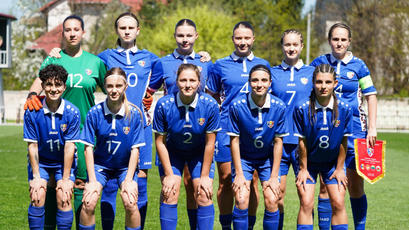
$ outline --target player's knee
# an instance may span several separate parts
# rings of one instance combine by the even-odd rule
[[[197,196],[195,200],[198,205],[203,206],[207,206],[211,204],[212,202],[212,200],[208,198],[208,196],[202,191],[200,191],[200,192]]]
[[[334,213],[342,211],[344,208],[345,210],[345,206],[344,199],[342,197],[338,197],[336,198],[332,198],[331,201],[331,206]]]
[[[83,202],[82,207],[82,208],[87,214],[91,214],[91,213],[93,214],[96,208],[97,203],[98,199],[99,198],[95,196],[91,199],[87,202]],[[94,197],[95,197],[97,198],[95,199]]]
[[[314,207],[314,200],[313,198],[311,199],[307,197],[302,197],[300,200],[300,208],[306,212],[312,212]]]
[[[249,203],[249,192],[241,192],[240,196],[239,194],[236,194],[235,197],[235,202],[236,206],[240,209],[248,209]]]

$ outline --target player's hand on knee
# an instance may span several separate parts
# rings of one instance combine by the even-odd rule
[[[126,181],[128,180],[124,180],[121,184],[121,196],[125,204],[129,203],[129,204],[133,205],[137,203],[138,197],[138,185],[136,181],[132,180]]]
[[[70,202],[68,201],[71,201],[73,192],[74,182],[69,179],[62,179],[57,182],[56,190],[57,192],[60,190],[62,194],[62,200],[63,206],[64,206]]]
[[[33,179],[29,181],[30,190],[30,194],[31,202],[35,204],[41,203],[40,202],[41,198],[44,197],[47,189],[47,181],[41,178],[33,178]]]
[[[33,111],[33,110],[37,111],[40,110],[42,108],[42,104],[41,100],[45,97],[43,96],[38,96],[35,92],[34,94],[33,92],[29,94],[24,105],[24,110],[30,109],[28,110]]]
[[[197,189],[197,196],[201,195],[200,194],[200,191],[203,191],[205,195],[208,200],[212,200],[213,192],[213,188],[212,184],[213,180],[208,176],[201,176],[200,179]]]
[[[296,185],[301,191],[301,187],[305,192],[306,188],[305,186],[306,184],[308,179],[312,181],[314,181],[310,175],[307,169],[300,169],[300,170],[296,179]]]
[[[167,175],[169,176],[165,176],[162,181],[162,193],[165,199],[167,199],[173,195],[177,194],[176,193],[176,189],[177,179],[175,175]]]
[[[61,48],[56,47],[52,49],[48,55],[48,56],[56,58],[61,58],[61,53],[60,55]]]
[[[270,179],[264,183],[263,184],[263,191],[266,191],[267,189],[271,189],[277,200],[278,199],[280,198],[281,191],[280,188],[280,183],[278,179],[278,177],[270,177]]]
[[[96,182],[87,182],[85,185],[82,202],[83,202],[84,205],[90,207],[94,207],[96,204],[100,194],[102,187],[100,183],[95,181]]]
[[[332,179],[336,179],[338,183],[338,190],[341,191],[342,189],[345,190],[347,189],[348,180],[344,170],[342,169],[336,169],[333,173],[329,179],[332,180]]]
[[[233,191],[236,193],[236,197],[238,195],[239,198],[243,198],[245,193],[248,193],[250,190],[250,181],[247,181],[244,176],[245,175],[239,174],[237,174],[232,184]]]

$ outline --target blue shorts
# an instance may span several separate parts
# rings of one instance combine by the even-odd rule
[[[298,161],[298,154],[297,149],[298,145],[296,144],[283,144],[283,152],[280,164],[280,175],[287,175],[289,170],[290,165],[292,165],[294,173],[299,166]]]
[[[310,175],[314,180],[314,181],[307,179],[307,184],[316,184],[317,180],[318,174],[321,174],[321,176],[325,184],[336,184],[339,182],[334,178],[330,180],[331,179],[329,179],[332,175],[336,168],[336,162],[332,163],[314,163],[308,162],[307,165],[307,169]],[[299,168],[297,168],[296,173],[296,177],[298,176]],[[344,173],[346,174],[345,170],[345,166],[344,169]]]
[[[248,160],[241,158],[241,163],[243,172],[245,179],[249,181],[252,180],[255,169],[256,170],[260,179],[261,182],[266,181],[270,179],[273,162],[273,158],[269,158],[261,160]],[[235,170],[233,162],[231,167],[232,169],[232,181],[234,181],[235,175]]]
[[[196,157],[191,159],[185,159],[175,154],[171,154],[171,152],[169,157],[173,172],[175,175],[182,176],[185,164],[187,164],[189,171],[191,175],[192,179],[200,178],[201,174],[202,164],[203,160],[203,156]],[[209,176],[212,180],[214,178],[215,168],[214,162],[212,162],[210,169]],[[158,167],[160,176],[164,176],[164,171],[162,165],[159,163]]]
[[[50,174],[54,174],[55,180],[56,182],[62,179],[63,176],[64,166],[63,164],[58,166],[51,166],[46,164],[40,163],[39,164],[39,168],[40,176],[41,178],[46,180],[47,182],[50,178]],[[30,163],[28,163],[27,167],[28,175],[28,179],[29,181],[33,179],[33,173],[32,168]],[[73,162],[73,166],[70,171],[70,180],[75,181],[75,162]]]
[[[128,168],[120,169],[112,169],[96,164],[94,164],[95,173],[97,181],[103,186],[104,188],[109,179],[118,179],[110,182],[116,182],[119,188],[126,176]],[[134,175],[133,180],[137,182],[137,180],[138,170],[136,170]]]
[[[152,136],[152,125],[151,125],[144,127],[144,136],[146,145],[139,148],[140,152],[139,157],[139,169],[148,169],[152,168],[152,147],[153,143]]]
[[[231,151],[229,146],[230,140],[230,136],[228,136],[226,132],[222,131],[220,131],[219,133],[218,131],[216,138],[215,149],[214,158],[216,162],[231,162],[232,160],[231,155]]]

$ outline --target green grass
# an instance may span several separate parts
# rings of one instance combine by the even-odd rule
[[[387,141],[386,154],[386,177],[373,185],[366,183],[365,186],[368,199],[368,206],[367,229],[371,230],[400,229],[409,229],[409,182],[408,178],[409,170],[407,164],[409,160],[409,134],[380,133],[378,138]],[[29,198],[26,167],[27,163],[26,152],[26,145],[22,139],[22,126],[0,126],[0,188],[0,213],[0,229],[28,229],[27,210]],[[149,200],[148,213],[146,221],[146,229],[160,229],[159,220],[159,195],[161,187],[157,169],[155,165],[149,174],[148,187],[148,194]],[[284,229],[295,229],[299,204],[294,183],[294,176],[291,172],[288,177]],[[186,211],[184,189],[181,189],[180,203],[178,207],[178,229],[188,229],[188,221]],[[122,203],[118,197],[115,229],[123,229],[124,223],[124,214]],[[255,229],[262,229],[263,207],[263,201],[261,198]],[[354,229],[348,196],[346,202],[350,225],[350,229]],[[219,229],[217,204],[216,206],[215,229]],[[99,214],[97,209],[97,229],[101,229]],[[216,194],[217,176],[214,182],[214,194]],[[212,199],[216,205],[216,196]]]

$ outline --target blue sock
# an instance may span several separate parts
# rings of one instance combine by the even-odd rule
[[[138,201],[137,203],[140,214],[141,220],[141,229],[144,229],[144,225],[146,217],[148,201],[147,186],[147,178],[145,177],[138,177]]]
[[[72,228],[73,216],[73,211],[71,210],[67,211],[63,211],[58,209],[57,212],[56,217],[56,221],[58,229],[59,230],[63,230],[67,229],[69,230]]]
[[[45,210],[44,206],[40,207],[38,207],[32,206],[30,203],[28,210],[28,217],[29,227],[31,230],[36,229],[43,229],[44,227],[44,220]]]
[[[280,215],[279,219],[279,223],[278,230],[282,230],[283,228],[284,214],[285,213],[281,213],[278,215]]]
[[[331,207],[330,200],[328,199],[318,197],[318,214],[319,224],[318,222],[319,228],[321,230],[330,230],[331,224],[332,209]]]
[[[195,230],[197,227],[197,220],[198,216],[197,215],[198,209],[187,209],[188,216],[189,220],[190,228],[191,230]]]
[[[252,230],[256,222],[256,216],[252,216],[250,214],[248,217],[248,230]]]
[[[177,225],[177,217],[178,219],[177,212],[177,204],[169,204],[161,203],[160,206],[160,217],[161,229],[164,230],[172,230],[176,229]]]
[[[357,198],[350,198],[351,207],[353,215],[355,230],[364,230],[365,228],[366,219],[367,213],[367,200],[366,195],[361,196],[363,197]]]
[[[342,224],[338,225],[331,225],[331,229],[334,230],[348,230],[348,224]]]
[[[248,209],[241,210],[235,206],[234,205],[233,214],[233,228],[236,230],[248,230]]]
[[[141,227],[132,228],[130,227],[126,227],[125,225],[125,230],[141,230]]]
[[[214,206],[212,203],[211,205],[205,206],[200,206],[199,204],[197,211],[197,226],[199,230],[202,230],[213,229],[214,221],[214,217],[215,213]]]
[[[79,224],[79,230],[95,230],[95,224],[90,226],[86,226]]]
[[[118,181],[114,180],[108,180],[102,192],[101,199],[101,217],[102,229],[107,230],[112,230],[113,228],[116,210],[116,201],[118,186],[116,182]]]
[[[263,225],[263,229],[268,230],[274,230],[278,229],[279,223],[279,217],[280,215],[278,210],[274,212],[270,212],[266,210],[265,209],[264,216]]]
[[[297,224],[297,230],[313,230],[313,225],[303,225]]]
[[[219,215],[219,221],[221,225],[222,229],[223,230],[231,230],[231,227],[232,217],[233,219],[232,214],[227,214],[223,215]]]

